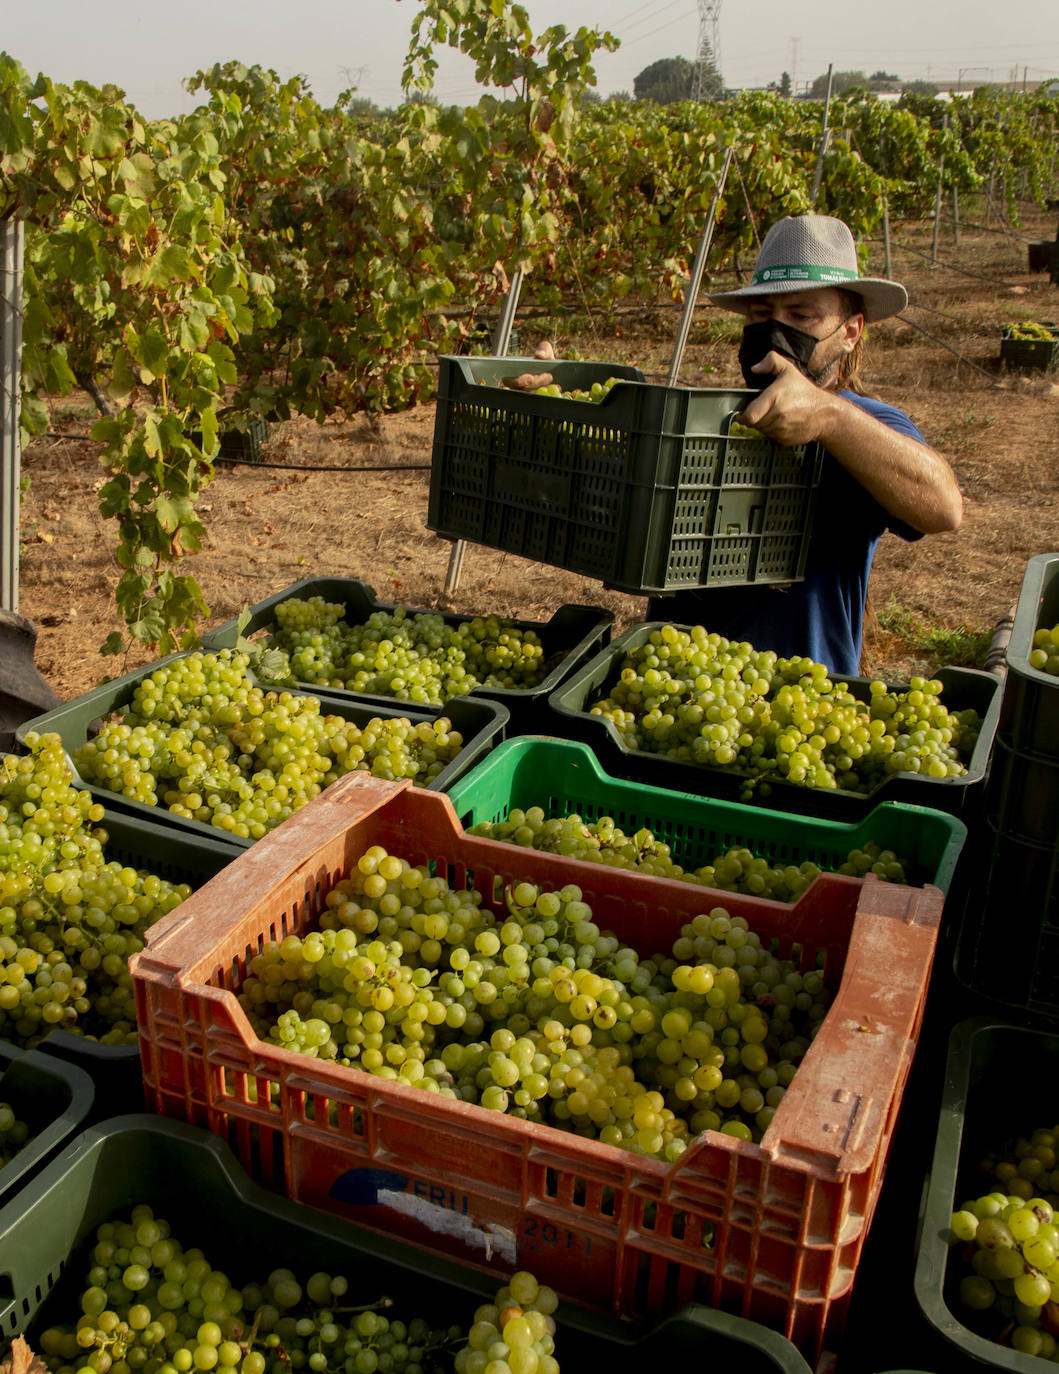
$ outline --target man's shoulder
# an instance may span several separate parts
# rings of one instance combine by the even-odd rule
[[[891,428],[925,442],[924,436],[908,415],[897,407],[876,398],[842,389],[838,394],[845,399]]]

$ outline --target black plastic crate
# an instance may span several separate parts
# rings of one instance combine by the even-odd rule
[[[1040,758],[1027,752],[1013,749],[998,735],[994,747],[985,794],[985,814],[996,829],[1016,838],[1047,846],[1055,846],[1059,841],[1059,761]]]
[[[512,728],[524,729],[545,707],[547,696],[590,657],[611,641],[614,613],[599,607],[568,604],[561,606],[547,622],[514,621],[519,628],[536,632],[543,646],[547,670],[535,686],[518,688],[477,687],[467,695],[473,700],[496,701],[511,712]],[[374,590],[362,580],[349,578],[305,578],[249,608],[249,618],[241,631],[244,638],[275,627],[275,609],[281,602],[317,596],[345,607],[344,620],[351,625],[362,624],[375,612],[393,613],[400,604],[376,600]],[[234,648],[239,637],[239,617],[234,617],[202,636],[205,649]],[[417,607],[403,607],[409,618],[420,613],[437,615],[451,628],[476,618],[473,614],[439,612]],[[356,701],[392,710],[399,700],[392,696],[350,691],[349,695]],[[448,703],[439,708],[416,704],[412,709],[447,713]],[[321,689],[340,698],[348,695],[341,687]],[[318,690],[311,682],[300,682],[299,687],[312,693]]]
[[[93,1106],[94,1090],[90,1077],[76,1066],[62,1062],[37,1049],[23,1050],[0,1039],[0,1101],[8,1104],[29,1129],[29,1138],[8,1163],[0,1166],[0,1205],[7,1203],[61,1148],[68,1144],[87,1122]]]
[[[222,838],[244,850],[254,841],[193,818],[179,816],[162,805],[148,805],[79,777],[71,755],[93,735],[96,722],[130,703],[139,683],[152,673],[193,651],[182,651],[132,671],[19,726],[17,738],[23,745],[28,733],[58,732],[70,761],[75,783],[88,789],[98,801],[114,811],[175,828],[202,838]],[[443,713],[465,740],[458,754],[425,786],[441,791],[482,757],[502,737],[510,715],[505,707],[496,702],[453,697]],[[305,693],[294,691],[293,695],[316,697],[322,713],[336,715],[362,726],[372,719],[408,719],[413,723],[437,720],[438,711],[395,704],[367,705],[350,695],[340,696],[322,692]]]
[[[1059,1074],[1059,1035],[989,1017],[975,1017],[958,1023],[951,1033],[933,1155],[923,1207],[914,1274],[915,1292],[920,1308],[933,1328],[964,1361],[959,1367],[1015,1371],[1046,1370],[1050,1362],[1020,1353],[988,1337],[991,1313],[980,1318],[960,1304],[956,1292],[958,1272],[947,1242],[951,1214],[963,1201],[990,1191],[975,1174],[980,1159],[991,1150],[1002,1148],[1006,1140],[1055,1123],[1056,1099],[1046,1086],[1055,1083]]]
[[[1031,667],[1030,658],[1035,632],[1041,628],[1051,629],[1059,623],[1059,553],[1046,553],[1030,558],[1025,569],[1005,658],[1007,667],[998,734],[1015,749],[1027,751],[1040,758],[1049,758],[1059,763],[1059,677]]]
[[[969,887],[964,897],[962,916],[955,929],[953,967],[959,990],[972,995],[967,1010],[990,1006],[1027,1013],[1035,1018],[1059,1018],[1059,836],[1046,843],[1036,843],[998,829],[986,821],[977,846],[976,871],[986,876]]]
[[[941,668],[933,676],[943,684],[942,700],[952,712],[973,708],[982,719],[981,730],[964,776],[935,779],[908,772],[894,772],[871,792],[861,793],[841,788],[821,789],[769,778],[767,792],[755,788],[752,799],[778,811],[800,812],[843,821],[860,818],[882,801],[899,801],[937,809],[958,816],[974,811],[996,733],[1000,707],[1000,679],[991,674],[971,669]],[[612,722],[590,712],[591,703],[605,695],[618,676],[625,654],[647,641],[663,622],[647,622],[623,633],[548,698],[554,721],[551,732],[589,743],[603,767],[615,776],[674,790],[739,801],[750,775],[732,768],[701,765],[627,747]],[[857,698],[868,700],[871,680],[833,675],[831,681],[846,685]]]
[[[384,1294],[394,1299],[391,1319],[418,1315],[438,1326],[470,1325],[476,1307],[490,1300],[510,1275],[497,1258],[487,1270],[464,1266],[270,1193],[251,1183],[224,1141],[206,1131],[159,1117],[128,1114],[85,1130],[13,1204],[0,1211],[0,1249],[6,1274],[0,1289],[0,1333],[7,1337],[26,1332],[31,1338],[50,1323],[78,1316],[82,1249],[101,1223],[143,1202],[173,1224],[175,1238],[186,1246],[199,1245],[210,1262],[223,1269],[234,1286],[262,1279],[275,1267],[291,1268],[301,1280],[320,1270],[348,1278],[354,1301],[369,1303]],[[792,1344],[775,1332],[743,1318],[689,1303],[653,1326],[638,1326],[563,1304],[557,1310],[556,1354],[564,1369],[585,1371],[598,1361],[615,1371],[701,1363],[740,1370],[740,1374],[810,1374],[810,1367]]]
[[[822,460],[819,444],[784,448],[765,438],[728,434],[732,419],[756,393],[744,390],[678,388],[646,383],[637,369],[604,363],[522,359],[441,357],[427,527],[446,537],[471,541],[600,580],[615,589],[640,594],[706,587],[792,582],[803,576]],[[501,381],[526,372],[548,373],[564,391],[583,390],[614,377],[621,379],[599,403],[508,389]]]
[[[1001,360],[1006,366],[1020,369],[1042,371],[1054,370],[1059,362],[1059,326],[1053,320],[1037,322],[1052,331],[1053,339],[1031,339],[1014,337],[1009,330],[1005,330],[1001,342]]]

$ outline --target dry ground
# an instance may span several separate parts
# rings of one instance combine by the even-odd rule
[[[930,627],[991,629],[1015,603],[1028,557],[1059,549],[1059,374],[1020,375],[999,369],[1000,331],[1008,319],[1059,319],[1059,288],[1028,268],[1027,241],[1056,235],[1055,213],[1025,210],[1019,230],[961,226],[959,244],[945,227],[932,263],[933,224],[904,224],[894,232],[892,274],[907,284],[912,301],[905,318],[872,328],[868,379],[875,394],[904,408],[952,462],[966,499],[963,528],[909,546],[888,535],[879,549],[869,590],[873,610],[899,606]],[[199,579],[212,614],[204,629],[304,577],[353,576],[370,582],[380,600],[466,612],[493,611],[539,621],[564,602],[603,605],[616,611],[619,627],[643,617],[643,600],[603,589],[599,583],[473,545],[467,546],[457,591],[445,599],[444,590],[452,545],[426,530],[429,471],[355,471],[361,467],[429,466],[435,407],[424,405],[371,425],[360,416],[319,425],[300,419],[272,427],[261,465],[222,465],[199,505],[209,532],[204,550],[184,566]],[[93,418],[83,396],[55,406],[52,435],[30,444],[22,457],[29,487],[23,498],[19,610],[40,628],[35,662],[48,683],[62,698],[71,698],[147,656],[120,662],[97,653],[108,632],[120,627],[112,595],[119,574],[112,557],[114,531],[97,511],[95,491],[101,480],[94,444],[81,437]],[[621,326],[556,337],[559,352],[573,345],[582,357],[636,364],[660,381],[668,370],[679,316],[676,311],[621,316]],[[683,361],[680,380],[688,385],[739,385],[732,317],[705,305],[698,311]],[[881,632],[869,612],[865,670],[896,680],[931,663],[902,639]],[[530,351],[543,331],[529,320],[522,325],[522,351]],[[873,245],[872,272],[883,275],[882,244]]]

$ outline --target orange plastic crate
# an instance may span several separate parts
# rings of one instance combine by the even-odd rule
[[[525,1265],[574,1301],[636,1319],[659,1313],[690,1299],[738,1313],[779,1330],[814,1359],[840,1328],[885,1166],[886,1155],[918,1034],[943,901],[937,887],[907,888],[824,873],[794,905],[706,891],[688,884],[587,864],[464,834],[447,795],[350,773],[242,855],[149,932],[146,949],[133,960],[147,1103],[164,1114],[208,1127],[229,1141],[251,1176],[297,1200],[480,1267]],[[822,1027],[759,1145],[706,1131],[674,1165],[289,1051],[257,1039],[234,994],[263,943],[312,927],[328,890],[376,842],[413,863],[434,863],[452,886],[476,886],[489,901],[507,882],[525,879],[550,888],[577,881],[600,924],[645,953],[667,948],[687,919],[719,902],[806,967],[822,952],[834,1000]]]

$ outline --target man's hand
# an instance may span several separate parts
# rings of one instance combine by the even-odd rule
[[[830,399],[828,393],[804,376],[790,360],[775,352],[770,352],[751,369],[756,374],[772,375],[773,379],[746,407],[737,417],[739,422],[759,430],[781,445],[795,446],[809,443],[820,438],[824,415]]]

